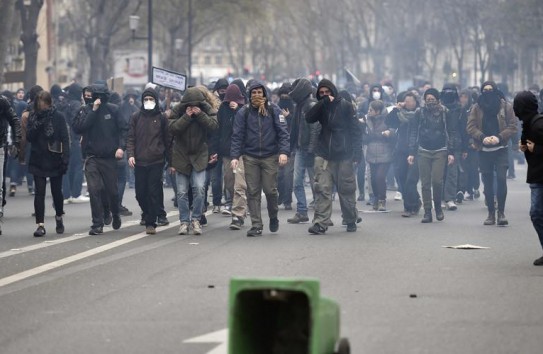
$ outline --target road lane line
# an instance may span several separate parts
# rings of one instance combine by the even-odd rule
[[[91,250],[87,251],[71,256],[25,271],[0,279],[0,287],[8,285],[13,283],[57,268],[98,254],[112,249],[148,236],[145,232],[141,232],[141,233],[112,242],[106,245],[100,246]]]
[[[16,255],[19,255],[28,252],[41,249],[52,246],[57,245],[76,240],[80,240],[92,236],[87,233],[77,233],[70,236],[54,240],[47,240],[40,243],[28,246],[15,249],[7,250],[9,251],[0,252],[0,259]],[[139,225],[140,220],[131,220],[122,223],[121,229],[127,228],[132,226]],[[167,213],[167,217],[178,215],[178,211],[172,211]],[[104,230],[104,234],[109,232],[116,231],[111,228]]]
[[[100,246],[84,252],[80,253],[42,265],[16,274],[0,279],[0,287],[2,287],[25,279],[69,264],[110,250],[146,237],[152,236],[143,231],[143,232]],[[178,221],[170,223],[168,226],[159,227],[157,231],[161,231],[176,227],[179,223]]]

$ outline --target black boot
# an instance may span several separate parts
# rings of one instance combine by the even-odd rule
[[[485,220],[483,224],[488,226],[489,225],[495,225],[496,222],[495,211],[490,211],[489,210],[487,219]]]
[[[64,223],[63,225],[63,220],[62,216],[55,216],[56,226],[56,233],[59,234],[63,234],[65,230]]]
[[[431,209],[425,209],[424,215],[421,221],[423,223],[429,223],[433,222],[432,213],[431,214]]]
[[[444,214],[442,209],[441,206],[435,208],[436,218],[437,221],[441,221],[444,220]]]

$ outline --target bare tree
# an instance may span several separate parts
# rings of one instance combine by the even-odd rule
[[[119,0],[115,1],[97,0],[85,0],[80,2],[76,12],[68,11],[67,15],[77,36],[83,40],[85,50],[87,54],[90,66],[89,80],[92,82],[99,79],[105,79],[111,76],[111,56],[112,39],[124,29],[127,36],[128,18],[125,14],[136,10],[141,5],[142,1]]]
[[[38,40],[38,35],[36,31],[37,23],[39,14],[44,2],[43,0],[31,0],[30,5],[25,5],[23,0],[17,0],[16,5],[21,17],[22,29],[21,40],[23,44],[23,50],[25,59],[24,64],[24,87],[28,88],[36,84],[37,80],[37,62],[39,46]]]
[[[9,34],[13,21],[13,16],[15,8],[15,0],[0,0],[0,8],[2,8],[3,14],[3,19],[0,23],[0,33],[5,34],[0,37],[0,85],[4,80],[4,66],[3,64],[5,61],[11,37]]]

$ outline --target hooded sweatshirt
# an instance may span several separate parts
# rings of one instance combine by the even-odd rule
[[[316,143],[320,129],[320,125],[318,123],[310,124],[305,120],[307,112],[317,103],[311,96],[313,91],[313,87],[310,81],[302,77],[293,88],[289,95],[296,104],[296,108],[294,114],[294,118],[291,130],[291,150],[297,149],[312,153],[315,149]]]
[[[134,113],[130,121],[127,139],[127,158],[134,157],[137,166],[148,166],[158,164],[164,164],[164,160],[169,157],[168,151],[171,139],[167,127],[167,122],[165,116],[161,113],[158,103],[158,93],[152,88],[147,88],[142,95],[142,102],[145,97],[150,96],[154,98],[156,104],[153,110],[146,110],[142,104],[139,111]]]
[[[529,91],[524,91],[517,94],[514,100],[513,106],[515,114],[522,122],[522,131],[521,140],[524,145],[528,139],[535,144],[533,152],[527,150],[524,152],[528,166],[526,183],[543,183],[543,115],[538,114],[538,101],[535,95]]]
[[[230,157],[231,144],[232,134],[233,134],[234,120],[237,112],[242,108],[245,103],[245,98],[242,94],[238,86],[234,84],[231,84],[227,87],[224,100],[219,109],[217,116],[219,125],[219,143],[218,153],[220,157]],[[238,104],[238,106],[235,110],[230,107],[230,102],[234,102]]]
[[[347,160],[360,161],[362,154],[362,136],[361,125],[356,117],[356,113],[353,105],[340,97],[337,89],[333,83],[327,79],[323,79],[319,83],[317,90],[317,98],[318,102],[310,109],[306,116],[306,122],[311,123],[320,122],[321,128],[315,154],[326,160],[340,161]],[[321,97],[318,90],[323,87],[327,87],[332,93],[334,100],[330,101],[329,96]]]
[[[82,135],[82,152],[84,157],[115,158],[115,153],[117,149],[126,150],[126,142],[127,126],[124,120],[120,116],[118,106],[107,102],[109,95],[109,91],[106,85],[102,84],[92,85],[93,97],[101,96],[103,99],[101,104],[95,112],[92,108],[92,105],[86,106],[89,108],[80,111],[74,119],[72,127],[76,133]]]

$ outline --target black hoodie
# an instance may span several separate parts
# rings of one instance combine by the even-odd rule
[[[306,122],[311,123],[320,122],[321,128],[316,149],[315,154],[326,160],[339,161],[345,160],[360,161],[362,154],[362,138],[361,125],[356,117],[356,113],[353,105],[339,96],[338,91],[334,84],[326,78],[319,82],[317,90],[317,96],[318,102],[306,113]],[[322,97],[318,94],[321,87],[327,87],[332,93],[334,100],[331,102],[328,96]]]
[[[126,144],[127,125],[120,116],[118,106],[107,102],[109,95],[109,91],[106,85],[100,84],[92,85],[93,91],[93,97],[100,97],[104,99],[98,109],[94,112],[92,105],[88,105],[86,110],[81,110],[74,120],[72,126],[75,132],[82,135],[82,153],[84,157],[115,158],[115,153],[117,149],[125,150]]]
[[[538,100],[532,92],[528,91],[524,91],[517,94],[514,100],[513,107],[515,114],[522,122],[522,131],[521,140],[524,145],[528,139],[535,144],[533,152],[524,151],[528,166],[526,183],[543,183],[543,115],[538,114]]]
[[[161,113],[158,102],[158,94],[153,88],[147,88],[142,95],[142,103],[145,96],[150,96],[154,98],[156,104],[154,110],[145,110],[143,104],[138,112],[134,113],[130,121],[127,139],[127,154],[128,158],[135,157],[137,166],[148,166],[158,164],[164,164],[165,157],[169,158],[169,147],[171,138],[168,132],[166,117]]]
[[[305,118],[308,111],[314,106],[316,102],[311,96],[313,89],[310,81],[302,77],[293,88],[289,95],[296,104],[293,121],[291,129],[291,150],[300,149],[311,153],[314,151],[316,142],[320,128],[320,124],[309,124]]]

